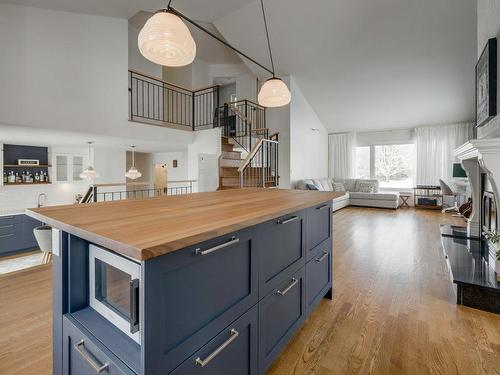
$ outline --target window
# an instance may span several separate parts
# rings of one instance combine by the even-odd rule
[[[378,179],[380,188],[412,188],[414,183],[413,181],[415,160],[415,149],[414,144],[398,144],[394,145],[383,145],[361,146],[356,148],[356,178],[369,178]]]

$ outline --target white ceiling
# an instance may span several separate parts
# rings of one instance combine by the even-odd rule
[[[476,57],[476,0],[265,0],[277,73],[284,75],[293,75],[305,97],[329,131],[388,129],[471,120],[474,116],[474,69]],[[269,65],[259,1],[243,0],[175,0],[172,5],[192,18],[214,23],[225,39],[265,64]],[[130,18],[140,10],[151,11],[165,6],[166,1],[148,0],[0,0],[12,3],[125,18]],[[254,72],[264,77],[262,70],[249,63]]]
[[[281,75],[292,74],[310,104],[329,131],[341,131],[400,128],[426,124],[439,124],[470,120],[474,117],[474,69],[476,57],[476,0],[318,0],[310,1],[288,0],[267,0],[266,7],[276,67]],[[268,61],[260,7],[260,2],[254,2],[216,21],[215,25],[228,41],[238,45],[263,62]],[[256,72],[263,73],[254,66],[249,65]]]
[[[166,8],[168,0],[0,0],[0,2],[50,9],[97,15],[129,19],[141,10],[146,11],[155,11],[162,8]],[[225,14],[229,13],[237,9],[246,4],[251,3],[252,0],[173,0],[172,6],[192,18],[211,22]]]

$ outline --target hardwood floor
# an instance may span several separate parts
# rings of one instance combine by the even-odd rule
[[[461,221],[438,212],[408,209],[393,210],[346,208],[334,214],[334,301],[324,299],[293,339],[266,375],[371,373],[379,374],[500,374],[500,316],[464,307],[456,307],[452,288],[442,255],[438,224]],[[50,270],[47,266],[0,278],[0,374],[51,374]]]

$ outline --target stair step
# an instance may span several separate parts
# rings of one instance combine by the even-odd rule
[[[238,167],[222,167],[221,170],[221,176],[219,177],[239,177]]]
[[[241,165],[242,161],[241,159],[228,159],[222,158],[220,164],[221,167],[234,167],[238,168]]]
[[[234,145],[232,144],[226,143],[222,143],[222,151],[232,152],[234,148]]]
[[[226,159],[237,159],[241,160],[241,151],[223,151],[222,153],[222,157]]]

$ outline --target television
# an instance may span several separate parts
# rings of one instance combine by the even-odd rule
[[[452,177],[455,178],[467,178],[467,176],[466,172],[462,167],[460,163],[454,163],[453,166],[453,170]]]

